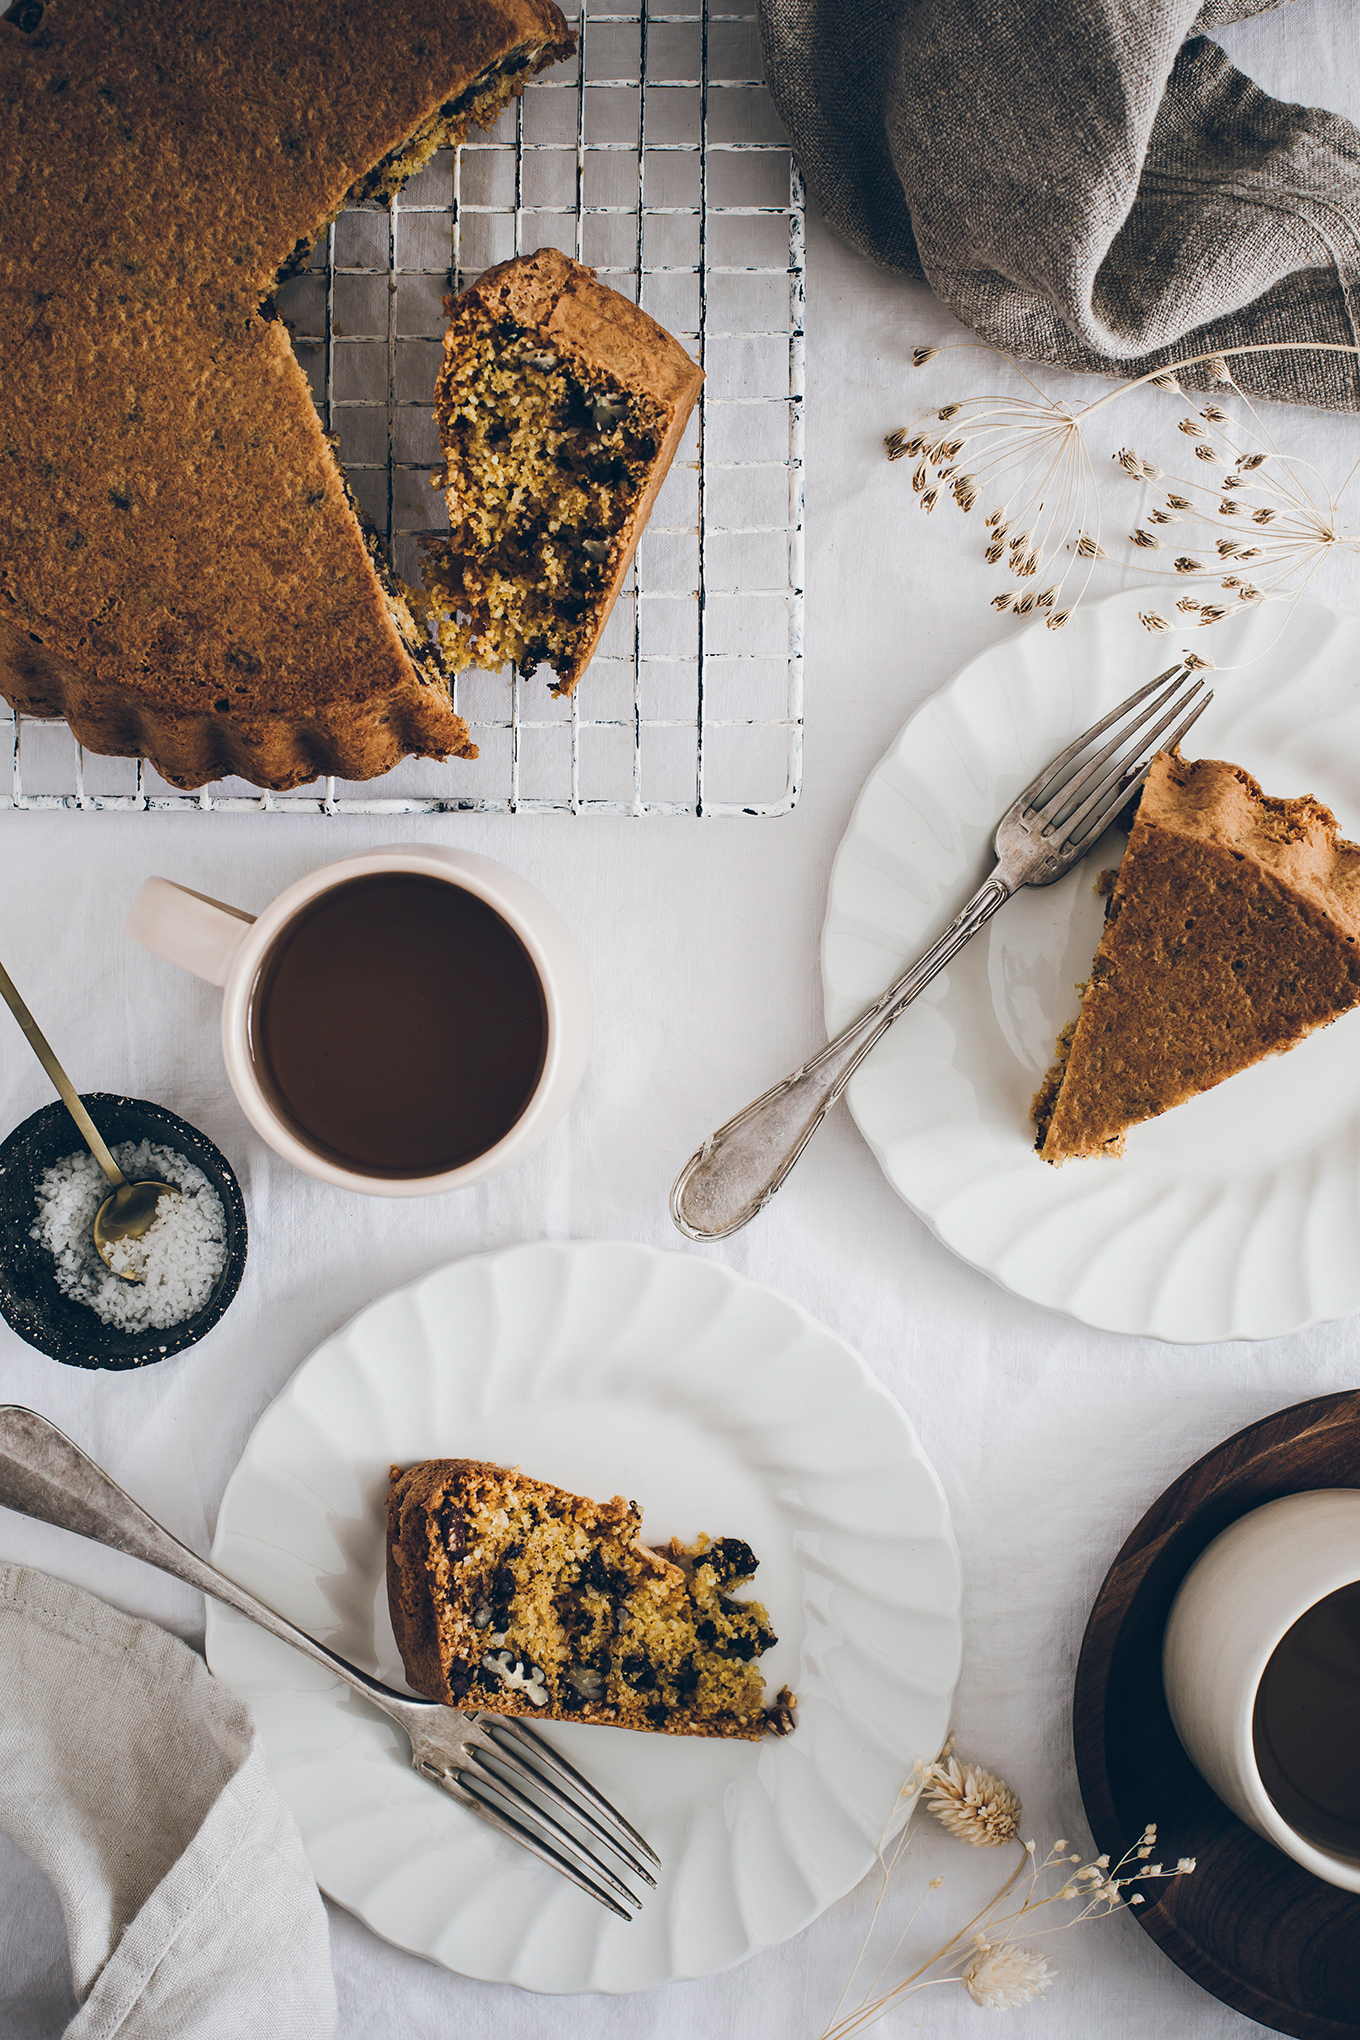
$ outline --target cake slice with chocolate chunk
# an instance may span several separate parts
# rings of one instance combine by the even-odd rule
[[[639,1541],[641,1510],[621,1496],[602,1504],[489,1462],[430,1460],[391,1474],[388,1502],[387,1573],[390,1614],[407,1679],[418,1692],[456,1707],[686,1734],[754,1739],[792,1729],[794,1701],[787,1688],[768,1706],[757,1659],[777,1641],[761,1603],[732,1598],[759,1564],[749,1546],[735,1537],[652,1550]]]
[[[424,581],[442,619],[441,641],[449,666],[552,668],[556,694],[570,693],[594,653],[698,394],[704,374],[675,339],[629,299],[599,283],[594,271],[549,248],[495,267],[446,305],[451,318],[435,395],[451,533],[428,542]]]
[[[1032,1105],[1039,1154],[1055,1166],[1071,1158],[1121,1155],[1127,1129],[1206,1091],[1265,1057],[1294,1047],[1310,1033],[1360,1004],[1360,846],[1341,839],[1332,813],[1314,798],[1272,799],[1244,769],[1220,760],[1187,761],[1174,751],[1156,756],[1145,783],[1079,1014],[1058,1037],[1057,1057]]]

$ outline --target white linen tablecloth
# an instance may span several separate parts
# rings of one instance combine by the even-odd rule
[[[817,948],[829,865],[861,782],[908,714],[972,654],[1012,628],[990,609],[976,526],[947,504],[923,519],[902,466],[885,463],[881,438],[934,401],[1019,383],[983,354],[960,352],[914,375],[911,346],[963,338],[924,291],[875,272],[810,223],[807,782],[795,813],[774,821],[321,818],[3,814],[0,952],[80,1084],[160,1100],[208,1132],[237,1168],[249,1206],[252,1246],[241,1295],[222,1325],[192,1352],[139,1374],[80,1373],[45,1359],[0,1324],[0,1399],[30,1404],[58,1422],[175,1533],[206,1553],[223,1487],[258,1416],[310,1350],[374,1297],[456,1255],[536,1237],[621,1237],[680,1247],[666,1213],[670,1180],[698,1139],[822,1040]],[[1090,1601],[1117,1546],[1152,1499],[1187,1463],[1238,1426],[1304,1397],[1357,1384],[1356,1320],[1257,1345],[1182,1348],[1100,1334],[1012,1297],[943,1249],[891,1192],[842,1109],[761,1221],[708,1253],[794,1297],[852,1342],[908,1410],[947,1488],[964,1559],[966,1655],[955,1714],[961,1752],[1002,1772],[1024,1797],[1026,1834],[1088,1840],[1072,1765],[1068,1712],[1076,1652]],[[512,863],[556,902],[583,944],[597,999],[596,1050],[573,1112],[542,1149],[504,1177],[459,1197],[401,1202],[346,1196],[291,1172],[249,1130],[224,1081],[217,1039],[219,994],[126,943],[121,924],[135,886],[153,871],[254,911],[307,869],[372,844],[417,839],[455,842]],[[433,2040],[474,2033],[504,2040],[690,2040],[698,2034],[817,2040],[869,1915],[861,1891],[790,1943],[726,1975],[630,1999],[546,1999],[462,1980],[381,1943],[341,1910],[330,1908],[342,2040]],[[1250,2025],[1183,1978],[1127,1917],[1047,1943],[1060,1977],[1047,1999],[1010,2015],[1013,2031],[1065,2040],[1231,2036]],[[74,2009],[60,1915],[53,1892],[0,1835],[0,2037],[30,2040],[58,2032]],[[1304,0],[1225,35],[1234,59],[1271,91],[1360,116],[1360,26],[1344,0]],[[0,1558],[39,1566],[199,1641],[203,1607],[189,1591],[133,1561],[0,1511]],[[914,1938],[932,1947],[992,1884],[997,1861],[922,1821],[898,1907],[931,1875],[944,1876]],[[1339,479],[1360,455],[1360,421],[1271,409],[1281,441]],[[16,1029],[0,1016],[0,1129],[9,1129],[51,1095]],[[980,2014],[959,1990],[940,1990],[894,2014],[884,2033],[973,2034]],[[1178,416],[1169,397],[1142,395],[1108,411],[1113,436],[1155,456]],[[1360,575],[1352,563],[1314,591],[1360,607]],[[1044,388],[1090,402],[1102,386],[1041,375]]]

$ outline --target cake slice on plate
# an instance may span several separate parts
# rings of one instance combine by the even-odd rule
[[[744,1541],[729,1538],[654,1551],[639,1541],[641,1511],[621,1496],[600,1504],[496,1464],[452,1458],[392,1469],[388,1500],[387,1569],[390,1616],[407,1678],[414,1689],[448,1705],[546,1719],[577,1720],[671,1733],[753,1739],[793,1727],[793,1698],[786,1688],[769,1707],[756,1659],[777,1641],[763,1605],[730,1598],[756,1571],[757,1560]]]
[[[1189,763],[1174,752],[1158,754],[1146,781],[1077,1020],[1058,1039],[1058,1059],[1033,1102],[1038,1151],[1047,1162],[1123,1153],[1126,1130],[1220,1083],[1269,1054],[1285,1051],[1360,1002],[1360,846],[1340,839],[1334,815],[1314,798],[1274,799],[1234,764],[1207,759]]]

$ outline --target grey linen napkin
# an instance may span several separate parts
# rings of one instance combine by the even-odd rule
[[[336,2014],[325,1913],[292,1818],[269,1778],[251,1713],[180,1640],[65,1583],[19,1566],[0,1566],[0,1825],[48,1876],[64,1909],[78,2013],[65,2034],[71,2040],[329,2040]]]
[[[895,0],[759,0],[767,80],[807,180],[833,228],[875,261],[927,279],[954,315],[1004,352],[1069,368],[1130,376],[1176,356],[1242,343],[1310,339],[1356,345],[1360,310],[1360,131],[1338,115],[1274,101],[1244,77],[1202,30],[1269,9],[1267,0]],[[1242,387],[1327,408],[1360,409],[1360,374],[1351,356],[1280,353],[1232,365]]]

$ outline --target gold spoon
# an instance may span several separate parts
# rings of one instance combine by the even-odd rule
[[[114,1189],[95,1212],[92,1229],[95,1248],[101,1259],[112,1268],[111,1253],[117,1241],[142,1238],[153,1223],[161,1196],[179,1194],[177,1186],[154,1179],[128,1183],[70,1080],[3,966],[0,964],[0,993],[13,1013],[99,1165]],[[144,1281],[144,1275],[132,1269],[112,1269],[128,1282]]]

